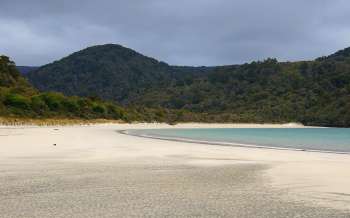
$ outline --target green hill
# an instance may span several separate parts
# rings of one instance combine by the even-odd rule
[[[95,95],[107,99],[122,102],[153,86],[163,86],[168,83],[170,76],[171,78],[170,67],[166,64],[151,58],[146,57],[130,49],[117,45],[104,45],[91,47],[75,53],[65,58],[39,68],[37,71],[30,73],[27,76],[34,86],[41,90],[58,91],[68,95],[91,96]]]
[[[299,122],[309,125],[334,126],[350,126],[350,49],[345,49],[327,57],[318,58],[314,61],[292,62],[279,62],[274,59],[269,59],[240,65],[209,67],[186,67],[172,66],[144,56],[122,46],[109,44],[100,46],[94,46],[75,53],[61,60],[44,66],[28,74],[28,78],[38,89],[48,91],[60,91],[68,95],[91,96],[98,96],[105,99],[119,102],[126,106],[133,106],[159,109],[174,110],[181,114],[191,114],[191,117],[178,116],[179,120],[191,120],[213,122]]]
[[[27,89],[28,92],[34,92],[34,88],[28,83],[26,79],[22,77],[20,73],[17,70],[14,62],[10,61],[11,60],[7,57],[2,55],[1,57],[0,55],[0,87],[3,88],[10,88],[10,87],[14,88],[23,89]]]
[[[91,119],[96,119],[100,118],[109,119],[118,119],[127,120],[135,116],[128,113],[123,109],[115,104],[96,99],[76,97],[75,96],[67,97],[62,94],[54,92],[39,92],[28,83],[17,70],[15,65],[7,56],[0,56],[0,116],[5,117],[41,118],[68,118]]]

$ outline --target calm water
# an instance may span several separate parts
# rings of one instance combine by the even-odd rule
[[[328,151],[337,152],[350,152],[350,129],[340,128],[299,128],[301,129],[285,128],[278,129],[272,128],[263,129],[259,128],[226,128],[224,129],[162,129],[140,130],[130,130],[130,134],[144,135],[156,137],[175,138],[214,142],[222,142],[235,144],[241,144],[285,148]]]

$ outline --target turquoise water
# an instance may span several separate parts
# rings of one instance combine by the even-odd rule
[[[263,146],[269,147],[284,148],[327,151],[334,152],[343,152],[350,153],[350,129],[342,128],[262,128],[228,128],[220,129],[218,128],[214,129],[160,129],[138,130],[130,130],[129,133],[139,135],[144,135],[152,137],[158,137],[176,139],[182,139],[204,141],[215,143],[228,143],[244,145]]]

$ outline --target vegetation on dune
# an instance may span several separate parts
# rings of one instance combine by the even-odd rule
[[[342,50],[330,56],[318,58],[314,61],[292,62],[281,63],[274,59],[269,59],[248,64],[216,67],[190,67],[172,66],[144,56],[134,51],[118,45],[103,45],[88,48],[27,74],[30,81],[38,88],[45,91],[60,91],[68,95],[90,96],[94,95],[106,100],[116,101],[129,108],[129,112],[133,113],[134,119],[155,120],[173,122],[181,121],[226,122],[277,122],[300,122],[307,125],[334,126],[350,126],[350,48]],[[95,112],[105,110],[102,108],[95,108]]]

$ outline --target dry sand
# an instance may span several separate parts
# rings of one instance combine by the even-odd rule
[[[183,124],[171,127],[164,124],[113,124],[107,125],[64,127],[0,127],[0,217],[350,217],[350,155],[324,153],[221,146],[167,141],[132,136],[120,134],[116,130],[150,128],[250,127],[282,127],[281,125],[263,125]],[[283,125],[284,127],[301,127],[298,125]]]

